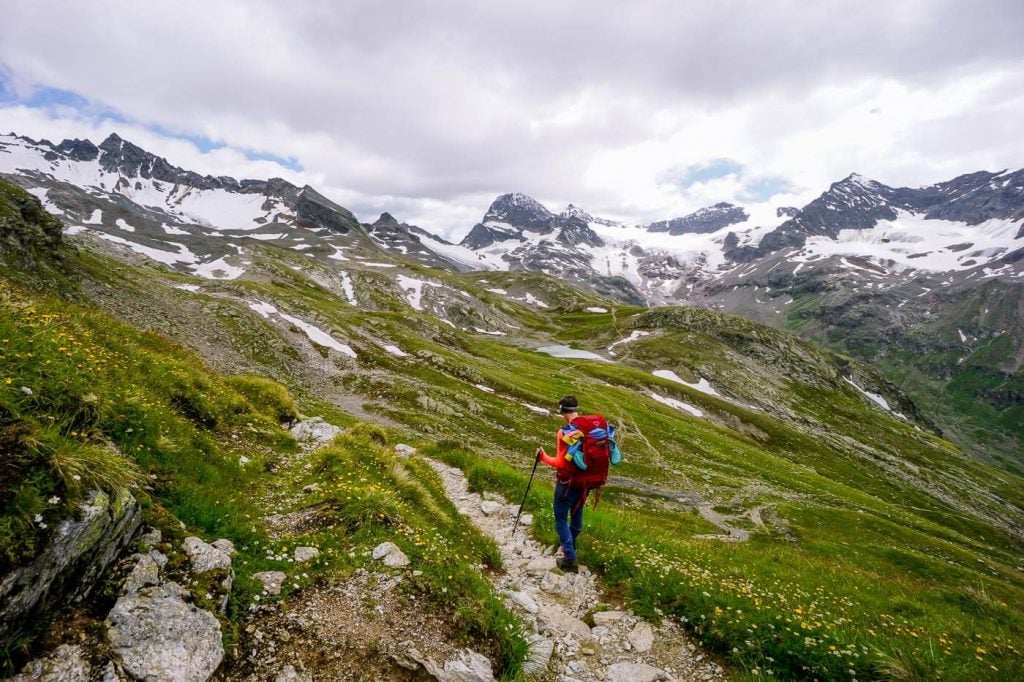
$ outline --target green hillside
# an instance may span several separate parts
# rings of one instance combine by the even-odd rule
[[[438,580],[454,579],[470,601],[433,603],[465,637],[487,642],[509,676],[517,674],[524,642],[474,566],[498,567],[493,548],[450,509],[429,469],[413,460],[401,464],[380,445],[399,438],[466,471],[474,488],[521,496],[537,445],[549,446],[560,420],[547,411],[567,392],[621,426],[625,460],[588,519],[581,555],[639,615],[680,618],[730,665],[736,677],[844,679],[1019,679],[1024,676],[1024,618],[1015,606],[1024,602],[1024,479],[974,461],[931,431],[908,398],[870,367],[785,333],[739,318],[693,308],[642,309],[595,298],[542,275],[517,273],[445,273],[391,258],[397,269],[348,268],[357,305],[351,304],[331,269],[296,252],[254,245],[260,256],[241,280],[211,282],[111,258],[105,247],[83,241],[83,250],[69,259],[79,287],[74,303],[6,283],[2,300],[1,415],[12,453],[2,484],[4,561],[10,566],[29,557],[46,533],[31,521],[53,495],[72,500],[85,484],[64,475],[79,460],[101,486],[135,486],[152,522],[176,534],[174,519],[206,536],[226,536],[249,548],[233,609],[248,606],[246,576],[266,565],[267,534],[256,500],[277,488],[353,486],[353,492],[325,492],[301,505],[327,505],[331,518],[290,539],[329,550],[306,584],[342,576],[359,564],[348,552],[381,539],[383,528],[404,530],[408,554],[436,562]],[[295,446],[278,421],[295,410],[324,416],[351,430],[316,459],[312,472],[288,467]],[[552,543],[549,483],[539,482],[528,500],[538,537]],[[434,283],[417,310],[394,278],[396,272]],[[536,350],[564,344],[601,354],[606,360],[556,358]],[[315,342],[295,319],[350,347],[355,357]],[[547,302],[546,309],[513,300],[528,293]],[[281,389],[237,375],[264,377],[285,386]],[[238,466],[241,453],[259,453],[254,463]],[[439,592],[426,570],[423,594]],[[100,447],[109,438],[118,455]]]

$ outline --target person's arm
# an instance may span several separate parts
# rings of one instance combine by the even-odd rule
[[[551,456],[547,454],[543,448],[538,448],[537,453],[537,458],[543,463],[556,469],[563,467],[564,458],[560,458],[557,456]]]

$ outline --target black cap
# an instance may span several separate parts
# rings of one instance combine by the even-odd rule
[[[570,413],[579,411],[579,407],[577,399],[573,396],[569,395],[562,398],[559,402],[559,413]]]

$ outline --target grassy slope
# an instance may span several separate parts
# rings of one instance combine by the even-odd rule
[[[174,548],[185,534],[231,538],[241,551],[234,559],[238,578],[224,626],[228,645],[237,637],[237,626],[260,591],[251,576],[256,571],[291,568],[281,557],[294,542],[321,547],[324,555],[305,573],[291,577],[281,598],[316,581],[334,579],[369,561],[365,551],[384,539],[396,539],[424,573],[407,588],[428,597],[469,638],[493,652],[509,671],[517,670],[525,649],[516,618],[494,597],[475,565],[500,566],[497,550],[454,511],[430,468],[418,463],[400,463],[384,445],[387,435],[348,419],[350,432],[313,458],[321,488],[316,499],[331,517],[332,530],[274,542],[264,533],[259,499],[269,488],[284,499],[310,481],[280,468],[297,446],[278,420],[294,416],[296,407],[284,387],[252,377],[226,378],[208,370],[199,358],[166,338],[120,323],[97,310],[0,283],[0,435],[4,446],[0,472],[0,574],[31,559],[57,524],[89,489],[130,487],[143,504],[146,522],[161,528]],[[32,644],[34,632],[29,632],[21,645],[1,658],[2,667],[15,666]],[[457,603],[441,589],[454,586],[462,597]],[[171,576],[186,570],[172,562]]]
[[[878,410],[838,378],[851,362],[746,321],[706,313],[700,318],[620,308],[606,315],[575,312],[594,300],[575,294],[561,310],[530,311],[482,289],[522,285],[523,274],[489,273],[484,285],[473,275],[431,274],[511,315],[523,328],[600,348],[637,325],[660,333],[629,345],[629,357],[619,365],[552,359],[497,338],[463,334],[409,309],[379,275],[356,274],[357,288],[377,310],[359,310],[286,266],[301,258],[267,253],[272,278],[208,285],[209,292],[239,309],[230,327],[241,350],[268,332],[268,324],[244,308],[244,300],[272,300],[281,309],[323,325],[358,350],[359,362],[340,361],[337,383],[363,400],[363,408],[411,429],[423,442],[458,441],[435,449],[438,455],[469,466],[478,486],[499,488],[512,496],[521,490],[533,447],[547,442],[557,423],[519,404],[549,405],[563,393],[575,392],[589,406],[625,423],[627,462],[616,474],[666,490],[688,491],[725,510],[764,508],[775,521],[741,545],[701,539],[711,529],[691,508],[617,486],[606,492],[601,510],[591,516],[583,558],[604,570],[639,610],[684,615],[704,639],[744,669],[833,678],[1020,678],[1024,621],[1012,605],[1024,601],[1020,544],[991,519],[1005,518],[1020,529],[1021,479],[966,460],[950,444]],[[741,397],[765,390],[795,417],[789,420],[746,409],[650,375],[655,367],[708,377]],[[159,298],[195,296],[168,289],[165,276],[139,269],[122,269]],[[692,417],[645,397],[651,391],[684,400],[717,417],[715,423]],[[549,541],[546,494],[540,485],[530,503],[542,516],[535,529]],[[287,381],[287,353],[258,360]],[[396,344],[413,357],[398,359],[380,350],[381,342]],[[270,331],[300,345],[305,340],[273,327]]]
[[[1017,475],[1024,474],[1020,453],[1024,437],[1024,406],[1006,397],[1024,390],[1024,370],[1019,369],[1021,303],[1024,290],[1020,285],[991,281],[957,292],[937,292],[931,295],[939,299],[932,307],[941,311],[940,315],[916,313],[916,318],[899,312],[900,298],[893,294],[866,294],[852,295],[843,291],[818,290],[809,280],[806,292],[796,291],[794,304],[787,309],[787,328],[873,363],[907,392],[955,439],[971,449],[973,456],[996,463]],[[920,307],[925,299],[911,298],[910,308]],[[967,341],[960,337],[961,330],[968,335]]]

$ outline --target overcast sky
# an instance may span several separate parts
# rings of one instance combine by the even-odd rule
[[[369,221],[383,211],[448,236],[462,237],[500,192],[525,191],[557,211],[570,201],[596,214],[639,223],[676,216],[720,200],[767,207],[804,203],[852,171],[890,184],[923,185],[970,171],[1024,167],[1024,4],[1021,0],[607,1],[560,2],[448,0],[434,2],[258,1],[93,2],[0,0],[0,130],[57,141],[68,136],[100,140],[112,130],[173,162],[204,173],[250,177],[280,176],[316,187]]]

